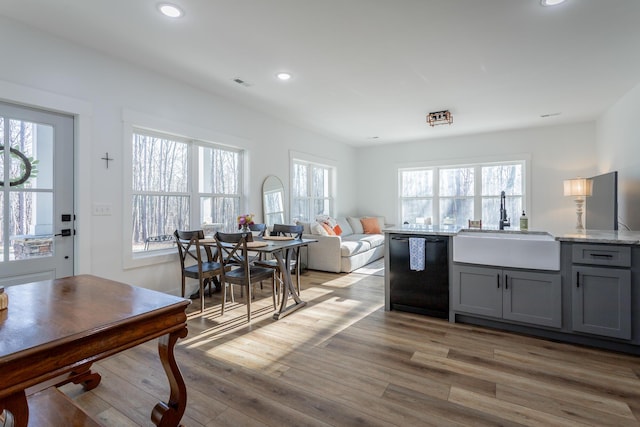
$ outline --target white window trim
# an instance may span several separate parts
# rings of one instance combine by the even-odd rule
[[[512,162],[522,162],[524,166],[524,173],[525,181],[524,186],[523,209],[529,213],[531,204],[531,154],[526,153],[486,157],[464,158],[423,162],[401,163],[396,164],[396,178],[397,182],[396,189],[396,208],[397,222],[402,224],[402,202],[400,176],[402,170],[436,168],[438,169],[457,168],[480,165],[487,166]],[[474,196],[474,212],[481,212],[481,180],[475,179],[474,194],[479,196]],[[439,204],[440,198],[437,190],[432,197],[433,209],[433,216],[432,221],[434,224],[437,217],[439,222]],[[433,173],[433,189],[439,189],[439,173]]]
[[[123,120],[123,144],[122,155],[123,159],[122,240],[122,257],[123,269],[130,269],[170,262],[176,262],[178,257],[177,249],[158,251],[151,251],[151,253],[133,253],[131,242],[132,227],[130,221],[132,206],[132,151],[131,146],[135,128],[166,136],[169,135],[192,141],[197,145],[207,141],[215,141],[215,145],[243,152],[242,160],[241,187],[242,191],[240,205],[241,210],[246,206],[248,194],[247,192],[248,156],[246,148],[251,145],[244,139],[169,119],[158,117],[132,110],[124,109],[122,114]],[[190,207],[193,209],[193,199]],[[191,163],[196,160],[190,158]]]
[[[337,188],[338,172],[337,161],[330,159],[321,157],[306,153],[289,150],[289,216],[292,216],[294,199],[292,192],[294,187],[294,174],[293,170],[295,161],[305,162],[330,169],[330,216],[336,216],[337,208]],[[291,221],[294,219],[290,217],[289,220]]]

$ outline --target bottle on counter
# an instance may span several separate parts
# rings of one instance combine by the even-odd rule
[[[3,310],[7,308],[8,306],[8,296],[4,291],[4,287],[0,286],[0,310]]]
[[[526,231],[527,229],[528,231],[528,218],[526,215],[524,209],[520,218],[520,230]]]

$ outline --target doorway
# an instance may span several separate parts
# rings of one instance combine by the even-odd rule
[[[74,275],[74,190],[73,186],[74,118],[71,116],[0,102],[0,213],[0,285],[7,286]]]

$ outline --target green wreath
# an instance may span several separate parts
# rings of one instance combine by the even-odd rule
[[[27,182],[32,175],[36,176],[35,175],[35,170],[34,169],[36,161],[27,157],[26,155],[17,149],[12,147],[9,154],[17,158],[21,161],[20,167],[21,175],[17,180],[10,180],[10,186],[12,187],[19,186]],[[0,151],[4,151],[5,147],[0,144]],[[4,186],[4,181],[0,181],[0,186]]]

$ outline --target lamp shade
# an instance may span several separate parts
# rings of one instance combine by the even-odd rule
[[[591,196],[592,192],[593,183],[591,179],[583,178],[576,178],[572,179],[564,180],[564,196],[574,196],[578,197]]]

